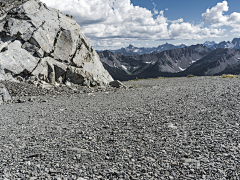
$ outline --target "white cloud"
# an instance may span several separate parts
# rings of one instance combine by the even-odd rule
[[[151,0],[154,7],[153,9],[154,15],[157,15],[159,13],[157,9],[156,8],[156,4],[152,1],[154,0]]]
[[[227,1],[224,1],[220,3],[217,3],[217,5],[210,9],[207,9],[205,13],[202,14],[203,22],[206,24],[211,24],[211,26],[215,28],[216,27],[229,26],[233,28],[234,29],[230,32],[240,32],[240,13],[234,12],[232,14],[228,15],[224,15],[224,12],[226,12],[229,10],[228,3]]]
[[[124,43],[115,39],[115,41],[113,41],[110,39],[104,39],[100,41],[98,40],[94,40],[90,39],[90,43],[93,44],[94,44],[95,48],[103,50],[108,49],[114,49],[116,47],[125,47],[129,44],[128,43]]]
[[[220,35],[225,31],[215,27],[205,28],[202,24],[196,25],[186,22],[181,18],[177,20],[169,21],[164,15],[164,11],[159,11],[155,9],[157,5],[154,5],[153,13],[148,9],[133,5],[130,0],[66,0],[41,0],[51,7],[58,9],[66,14],[73,15],[74,19],[82,26],[82,30],[86,36],[90,39],[93,46],[97,46],[110,47],[123,44],[127,40],[131,39],[132,41],[143,40],[176,39],[198,39],[210,37],[215,37]],[[219,7],[216,7],[213,13],[212,9],[207,11],[205,17],[205,22],[213,22],[208,15],[210,13],[215,14],[220,12]],[[237,22],[238,18],[238,14],[232,14],[230,18]],[[227,10],[226,5],[222,5],[222,11]],[[213,19],[218,23],[220,22],[216,19]]]
[[[199,25],[194,25],[190,23],[188,23],[182,22],[184,23],[179,23],[171,24],[170,27],[170,31],[171,37],[173,37],[176,39],[183,39],[184,36],[184,39],[201,39],[211,37],[216,37],[219,35],[223,34],[226,31],[221,29],[207,28],[206,27],[204,28],[201,24]]]
[[[182,23],[183,22],[183,18],[181,18],[177,20],[169,21],[169,22],[173,23],[171,24]]]

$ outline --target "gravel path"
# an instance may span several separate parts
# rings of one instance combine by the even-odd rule
[[[176,78],[125,82],[139,88],[106,92],[99,92],[84,94],[65,94],[53,96],[47,96],[48,102],[33,101],[20,104],[5,104],[0,107],[0,179],[76,179],[80,180],[89,179],[193,179],[229,179],[240,180],[240,174],[240,87],[240,79],[222,79],[218,77],[197,77],[193,78]]]

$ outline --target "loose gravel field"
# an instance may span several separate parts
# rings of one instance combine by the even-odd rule
[[[195,77],[193,78],[172,78],[123,82],[127,85],[131,85],[135,88],[114,90],[106,92],[76,93],[64,93],[60,95],[47,95],[39,97],[47,100],[21,103],[5,104],[0,106],[0,179],[76,179],[80,180],[89,179],[176,179],[213,179],[222,180],[227,179],[240,180],[240,78],[224,79],[217,77]]]

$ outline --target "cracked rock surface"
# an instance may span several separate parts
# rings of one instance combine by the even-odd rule
[[[239,179],[240,165],[240,83],[240,79],[224,79],[217,77],[197,77],[193,78],[177,78],[124,82],[124,84],[136,87],[132,89],[120,89],[116,91],[92,93],[88,95],[84,94],[67,94],[53,97],[48,96],[48,102],[28,102],[21,104],[5,104],[0,107],[0,179],[76,179],[80,180],[89,179],[193,179]]]
[[[36,81],[43,81],[52,84],[75,84],[89,86],[99,86],[108,84],[113,79],[105,69],[100,61],[99,57],[88,42],[86,38],[81,31],[81,27],[70,17],[65,15],[57,10],[49,8],[38,0],[30,0],[26,1],[12,1],[0,2],[1,7],[0,8],[1,15],[0,16],[0,81],[10,80],[11,81],[19,81],[19,79],[26,81],[33,78]]]

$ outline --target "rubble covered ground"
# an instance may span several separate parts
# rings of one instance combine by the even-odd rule
[[[240,164],[240,135],[239,131],[240,117],[240,80],[236,78],[226,79],[215,77],[195,77],[191,78],[173,78],[149,80],[130,81],[124,83],[135,88],[119,89],[112,91],[93,92],[86,94],[65,92],[60,95],[43,95],[48,101],[36,101],[19,104],[4,104],[0,106],[0,179],[103,179],[234,179],[239,180]]]

